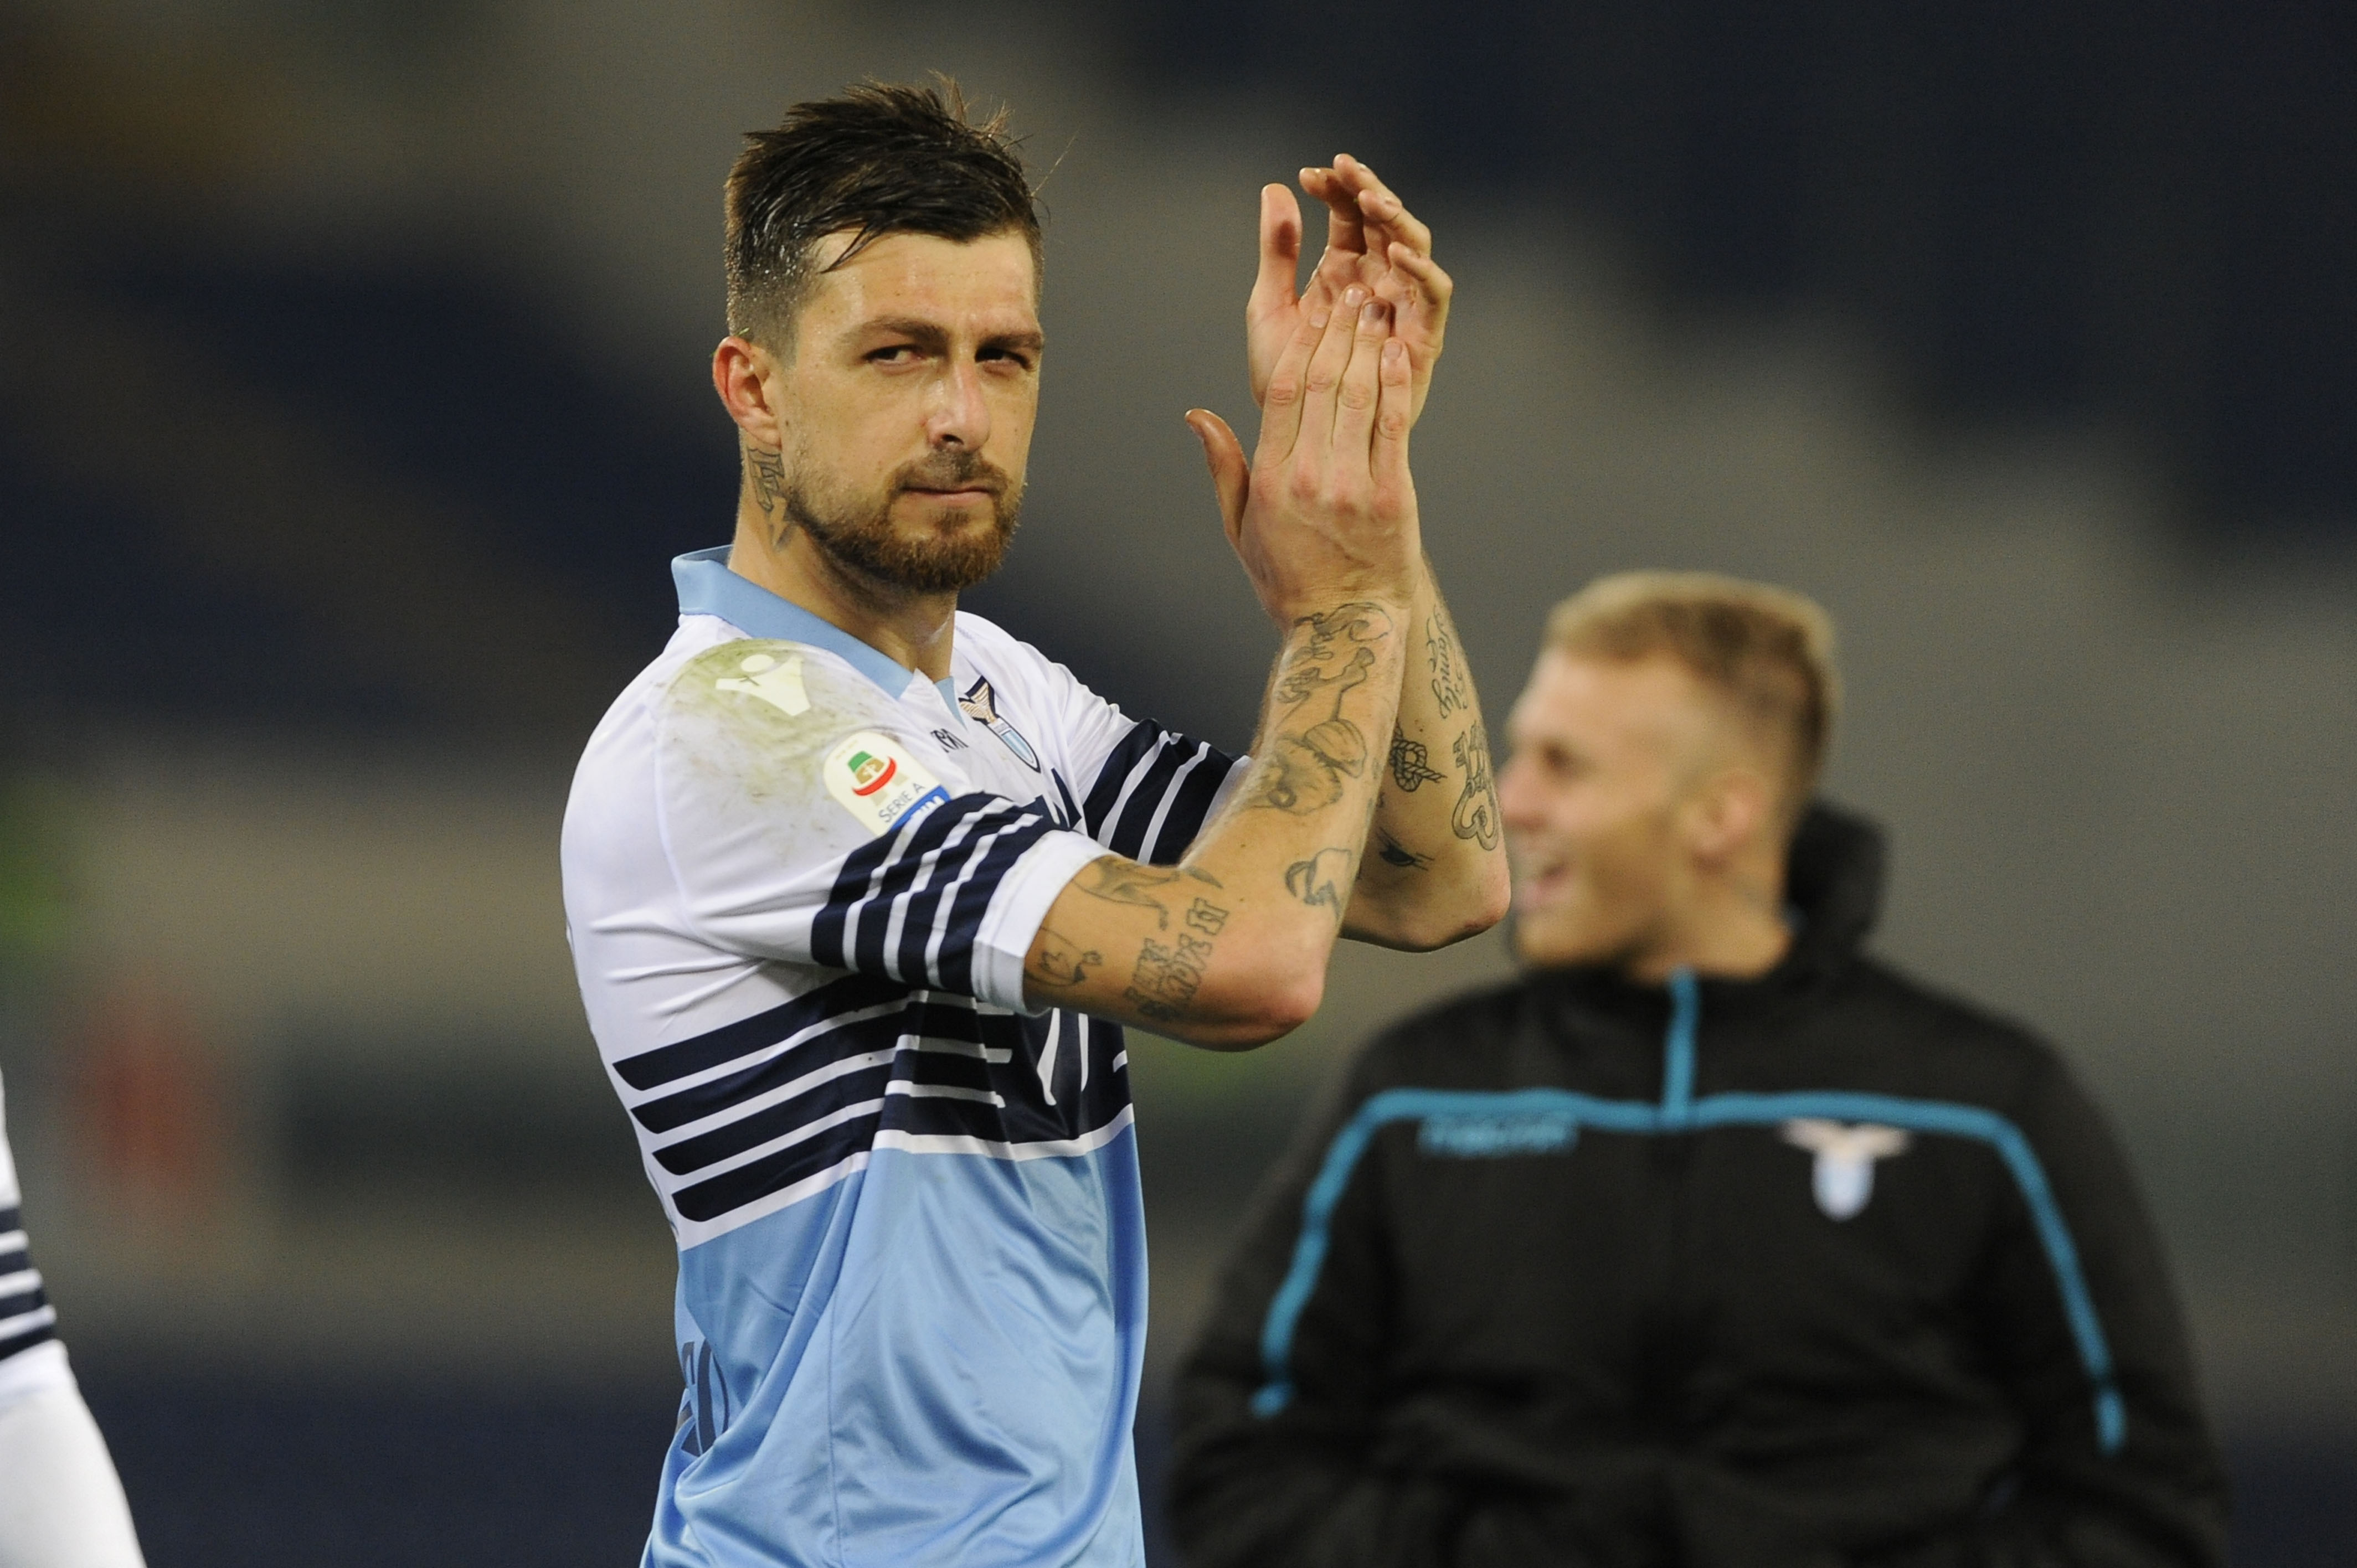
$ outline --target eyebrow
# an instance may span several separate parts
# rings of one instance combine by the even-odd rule
[[[936,350],[944,346],[950,334],[937,323],[923,318],[888,317],[870,319],[854,328],[850,335],[855,338],[876,332],[893,333],[910,338]],[[1045,337],[1039,329],[1026,329],[988,335],[982,339],[981,347],[1029,350],[1035,353],[1044,351]]]

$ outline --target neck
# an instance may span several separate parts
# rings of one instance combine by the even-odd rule
[[[1706,875],[1693,886],[1690,899],[1624,967],[1631,979],[1658,984],[1682,967],[1698,974],[1735,979],[1755,979],[1768,972],[1785,956],[1793,940],[1781,914],[1781,875],[1775,872],[1765,874]]]
[[[938,682],[951,674],[956,593],[917,593],[878,581],[826,555],[802,530],[764,515],[748,496],[741,503],[728,563],[729,570],[815,615],[905,666]]]

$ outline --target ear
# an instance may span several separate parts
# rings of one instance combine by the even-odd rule
[[[734,333],[719,343],[711,360],[715,392],[752,447],[780,452],[785,446],[786,423],[777,394],[781,380],[781,367],[767,349]]]
[[[1767,832],[1774,806],[1774,792],[1767,780],[1753,768],[1735,764],[1709,776],[1688,800],[1685,824],[1689,846],[1697,861],[1721,866],[1738,858]]]

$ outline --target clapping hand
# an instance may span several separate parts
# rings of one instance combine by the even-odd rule
[[[1306,287],[1296,293],[1303,229],[1299,205],[1287,187],[1272,183],[1261,192],[1259,273],[1247,305],[1248,370],[1254,402],[1265,403],[1267,384],[1287,343],[1296,338],[1306,312],[1332,308],[1353,283],[1390,307],[1391,333],[1405,348],[1410,371],[1411,418],[1419,417],[1442,347],[1454,283],[1431,257],[1432,233],[1366,166],[1345,153],[1330,166],[1301,170],[1301,189],[1328,208],[1327,248]]]

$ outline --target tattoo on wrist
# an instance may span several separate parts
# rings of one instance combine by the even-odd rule
[[[1431,768],[1428,750],[1422,743],[1408,739],[1401,727],[1395,724],[1389,761],[1391,777],[1402,790],[1414,793],[1423,783],[1441,781],[1446,776]]]
[[[1311,858],[1289,865],[1285,873],[1285,882],[1289,892],[1306,906],[1329,908],[1339,925],[1343,917],[1355,857],[1349,849],[1329,846],[1317,852]]]
[[[1458,838],[1477,841],[1485,851],[1498,846],[1500,812],[1485,731],[1479,720],[1457,736],[1451,747],[1458,765],[1465,776],[1463,790],[1452,812],[1452,828]]]
[[[1426,621],[1426,649],[1430,683],[1439,717],[1445,718],[1452,712],[1471,710],[1470,682],[1454,635],[1454,628],[1444,610],[1437,607]]]
[[[1378,843],[1377,857],[1387,865],[1402,869],[1426,869],[1432,864],[1433,856],[1408,850],[1390,834],[1378,827],[1374,831]]]
[[[1213,950],[1211,941],[1194,940],[1183,932],[1176,933],[1172,946],[1146,938],[1125,996],[1144,1016],[1165,1021],[1178,1017],[1198,990]]]

